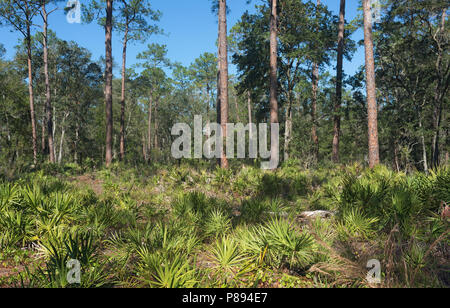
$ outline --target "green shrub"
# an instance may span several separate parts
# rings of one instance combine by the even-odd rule
[[[3,252],[11,250],[13,250],[19,246],[23,240],[23,236],[21,233],[14,230],[2,230],[0,229],[1,230],[0,235],[0,250]]]
[[[443,202],[441,201],[448,203],[446,204],[450,204],[450,168],[446,166],[446,168],[439,169],[435,175],[434,191],[434,196],[436,200],[438,203]]]
[[[218,237],[216,236],[222,235],[228,232],[231,228],[231,219],[223,212],[219,210],[212,210],[209,214],[209,215],[205,224],[205,231],[208,237],[209,236],[213,236]]]
[[[235,236],[238,241],[243,252],[247,253],[251,259],[255,262],[262,259],[264,263],[276,267],[287,266],[294,269],[299,269],[307,267],[313,259],[314,251],[314,242],[309,234],[296,230],[293,223],[285,219],[272,219],[263,226],[251,227],[244,226],[237,229]]]
[[[205,194],[198,192],[191,192],[189,193],[180,195],[175,202],[173,208],[174,214],[177,216],[183,216],[191,212],[195,214],[200,214],[203,218],[212,207],[212,202],[207,198]]]
[[[83,208],[80,214],[80,219],[82,219],[84,225],[90,228],[99,234],[104,233],[106,229],[114,227],[121,227],[117,224],[120,220],[120,213],[116,210],[114,208],[110,200],[105,200],[98,203],[98,204]]]
[[[209,255],[209,259],[220,275],[227,279],[233,278],[233,277],[244,265],[247,260],[247,258],[241,251],[237,242],[232,238],[228,236],[224,236],[221,238],[216,240],[215,244],[211,247]]]
[[[356,209],[349,210],[344,213],[341,220],[337,225],[337,229],[338,233],[343,240],[348,240],[349,238],[353,238],[370,239],[374,237],[375,233],[375,225],[379,220],[376,218],[369,218],[364,215],[361,210],[354,208]]]
[[[249,199],[251,200],[246,200],[242,203],[240,211],[241,211],[241,217],[240,215],[241,220],[247,223],[255,223],[259,222],[263,220],[267,217],[267,209],[268,211],[267,203],[257,199]]]
[[[404,234],[411,235],[414,230],[417,226],[417,218],[422,217],[426,208],[420,201],[414,193],[405,186],[392,187],[391,200],[387,204],[383,212],[378,215],[382,220],[383,225],[393,228],[397,224],[399,225],[400,229]]]
[[[0,212],[0,231],[7,232],[8,235],[3,236],[3,245],[10,247],[19,243],[20,243],[21,247],[25,247],[34,237],[33,223],[32,218],[28,216],[20,211],[8,210]]]
[[[105,269],[104,264],[100,263],[97,251],[97,245],[94,243],[99,239],[89,232],[80,232],[73,230],[66,230],[49,236],[47,241],[40,243],[40,249],[43,253],[42,255],[45,259],[45,265],[38,268],[34,272],[26,271],[22,276],[22,286],[26,287],[49,288],[71,288],[75,287],[86,288],[98,288],[110,284],[105,273]],[[81,280],[79,284],[70,284],[67,279],[70,269],[69,264],[69,260],[75,260],[79,262],[81,267],[81,271],[80,276]]]
[[[271,263],[276,266],[287,265],[291,268],[303,268],[309,265],[313,257],[313,240],[309,234],[295,230],[292,223],[284,219],[273,219],[263,227],[264,232],[263,234],[268,244],[268,252],[271,259]]]
[[[6,183],[4,184],[0,184],[0,211],[2,211],[10,208],[13,206],[18,205],[19,199],[19,190],[17,184]]]
[[[168,259],[167,256],[155,253],[151,253],[148,251],[141,251],[139,268],[142,282],[143,281],[152,287],[159,288],[194,288],[197,284],[197,280],[195,270],[191,267],[188,259],[179,255],[173,257]]]
[[[265,231],[260,227],[242,225],[235,229],[234,236],[236,240],[239,244],[240,249],[255,263],[260,263],[265,261],[265,253],[269,245],[266,239],[265,235]]]
[[[75,163],[68,163],[63,166],[64,174],[69,175],[67,176],[79,175],[83,173],[84,171],[82,167]]]
[[[350,215],[353,210],[357,210],[358,216],[372,217],[378,220],[378,230],[385,229],[391,230],[395,225],[399,225],[401,232],[407,235],[411,235],[414,231],[416,222],[428,212],[426,211],[433,208],[429,201],[431,188],[430,179],[420,175],[414,175],[411,177],[407,177],[403,174],[393,172],[384,167],[380,167],[368,171],[359,176],[348,174],[343,178],[341,195],[336,198],[341,219],[345,215]]]
[[[221,187],[224,185],[231,185],[232,182],[233,172],[231,169],[226,169],[218,167],[217,166],[214,172],[214,176],[213,183],[217,186]]]
[[[254,195],[258,192],[258,188],[260,187],[262,179],[262,170],[252,167],[244,167],[236,176],[232,184],[233,190],[241,195],[248,196]]]

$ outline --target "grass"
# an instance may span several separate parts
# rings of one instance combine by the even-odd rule
[[[107,170],[94,171],[74,165],[63,167],[46,166],[40,171],[24,175],[0,184],[0,287],[139,287],[162,288],[221,287],[449,287],[449,220],[440,216],[441,204],[450,202],[450,168],[443,168],[427,175],[420,173],[397,173],[383,166],[368,170],[356,165],[331,170],[325,169],[307,170],[292,162],[272,173],[251,167],[238,167],[227,170],[182,165],[171,168],[126,169],[117,164]],[[367,260],[380,260],[383,279],[381,285],[370,285],[365,278],[368,271]],[[68,260],[79,260],[81,268],[81,282],[76,284],[68,284]],[[304,220],[299,214],[306,210],[329,210],[337,213],[333,218]]]

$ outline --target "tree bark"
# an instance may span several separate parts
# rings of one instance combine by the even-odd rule
[[[66,113],[63,118],[61,126],[61,131],[62,129],[61,135],[59,149],[58,160],[58,164],[61,164],[63,156],[63,147],[65,135],[65,121],[69,115],[69,113]]]
[[[218,124],[222,123],[221,122],[221,115],[220,98],[221,94],[220,87],[220,72],[218,69],[217,76],[217,90],[216,107],[216,119]],[[218,161],[218,162],[220,166],[220,158]]]
[[[78,152],[79,134],[79,124],[78,122],[76,123],[75,132],[74,150],[74,162],[77,163],[78,163]]]
[[[278,72],[278,44],[277,40],[278,32],[278,15],[277,0],[271,0],[271,6],[270,29],[270,124],[279,124],[278,113],[278,80],[277,76]],[[279,161],[279,146],[278,142],[273,142],[275,143],[271,143],[271,161]],[[274,139],[278,140],[277,138]]]
[[[150,95],[148,103],[148,122],[147,141],[147,154],[143,156],[145,156],[145,159],[149,164],[151,160],[151,156],[152,138],[151,132],[152,116],[152,93],[150,93]]]
[[[154,115],[154,149],[158,149],[159,145],[158,138],[158,117],[157,119],[158,113],[158,99],[155,100]]]
[[[128,20],[126,23],[126,27],[124,35],[123,43],[122,62],[122,73],[121,104],[120,127],[120,159],[122,162],[125,158],[125,94],[126,72],[126,56],[127,52],[128,32]]]
[[[449,162],[450,154],[449,156],[449,151],[448,151],[450,144],[449,136],[449,132],[450,128],[447,126],[446,132],[446,136],[445,138],[446,142],[446,146],[445,157],[444,155],[445,159],[445,165],[447,166]]]
[[[340,3],[339,31],[338,36],[338,44],[337,67],[336,90],[336,100],[334,110],[334,135],[333,140],[332,159],[334,163],[338,163],[340,160],[339,151],[341,128],[341,120],[340,111],[342,103],[343,64],[344,43],[345,35],[345,7],[346,3],[345,0],[341,0]]]
[[[250,141],[253,137],[253,128],[251,124],[253,123],[252,120],[252,104],[251,93],[249,89],[247,92],[248,117],[249,129],[249,135]]]
[[[427,153],[426,148],[425,139],[423,131],[423,127],[422,120],[421,112],[419,110],[418,118],[419,116],[419,129],[421,130],[420,135],[422,150],[422,155],[424,172],[428,174],[428,170]]]
[[[28,86],[29,93],[30,115],[31,118],[32,136],[33,162],[35,166],[37,163],[37,140],[36,127],[35,114],[34,105],[33,86],[32,65],[31,42],[31,24],[30,26],[31,21],[28,21],[27,17],[26,35],[27,53],[28,77],[29,81]]]
[[[317,106],[318,94],[319,74],[319,70],[318,63],[313,63],[312,82],[312,90],[313,92],[311,113],[312,121],[312,129],[311,133],[313,144],[313,152],[315,160],[318,161],[319,157],[319,140],[317,132]],[[321,6],[321,1],[317,0],[317,6],[316,10],[318,11],[320,4]],[[319,18],[319,13],[315,15]]]
[[[368,112],[368,133],[369,155],[369,165],[371,169],[380,163],[378,135],[378,125],[377,121],[378,115],[376,96],[375,71],[374,56],[374,50],[372,32],[372,25],[371,4],[371,0],[363,0],[364,22],[364,36],[365,54],[366,76],[366,84]]]
[[[7,137],[7,141],[8,143],[6,144],[10,145],[11,143],[11,133],[9,125],[8,114],[5,113],[6,127]]]
[[[292,128],[292,104],[289,97],[288,105],[286,108],[286,113],[285,118],[286,116],[285,129],[285,133],[284,152],[284,161],[290,160],[289,159],[289,145],[291,140]]]
[[[143,157],[145,162],[147,162],[147,154],[146,147],[145,138],[145,134],[143,134],[142,137],[142,151]]]
[[[57,120],[56,113],[56,109],[54,105],[53,107],[52,117],[53,119],[53,125],[52,136],[55,144],[56,136]],[[53,150],[53,154],[55,158],[56,156],[56,149],[54,145]]]
[[[48,14],[46,10],[46,5],[45,0],[42,4],[43,29],[43,55],[44,69],[45,81],[46,97],[45,106],[46,112],[47,132],[53,132],[52,110],[51,101],[51,94],[49,77],[48,64],[48,38],[47,34],[48,30]],[[55,163],[55,156],[53,134],[49,133],[48,135],[49,159],[50,163]]]
[[[228,62],[227,39],[227,4],[226,0],[219,0],[219,73],[219,91],[220,95],[219,97],[220,105],[220,120],[222,135],[222,141],[221,158],[220,162],[221,168],[228,169],[228,162],[227,158],[225,154],[225,139],[227,134],[227,130],[226,125],[228,122]]]
[[[396,141],[394,141],[394,146],[393,144],[394,152],[394,159],[395,167],[397,172],[400,172],[400,168],[398,156],[398,142]]]
[[[236,111],[236,117],[237,123],[241,123],[240,117],[239,114],[239,109],[237,96],[234,96],[235,107]]]
[[[440,139],[440,130],[442,115],[442,102],[436,102],[436,98],[435,97],[435,101],[436,103],[434,108],[433,115],[433,129],[434,131],[432,145],[432,166],[433,168],[437,168],[440,164],[440,151],[439,147]],[[438,94],[434,95],[437,96]],[[436,92],[438,91],[437,89]]]
[[[313,144],[313,152],[315,160],[318,161],[319,151],[319,141],[317,131],[317,108],[318,90],[319,74],[318,70],[318,66],[315,62],[313,65],[312,84],[312,105],[311,109],[312,125],[312,129],[311,133]]]
[[[441,23],[438,32],[435,36],[435,40],[438,46],[438,55],[436,63],[437,78],[437,82],[435,90],[434,102],[433,119],[433,126],[434,132],[432,144],[432,168],[438,168],[440,164],[440,151],[439,147],[440,139],[440,131],[442,119],[443,101],[445,94],[442,88],[447,89],[449,84],[443,84],[445,76],[442,72],[441,65],[444,51],[438,39],[437,38],[439,33],[444,33],[445,29],[446,13],[446,8],[442,11]]]
[[[211,129],[210,110],[211,108],[210,103],[212,99],[212,97],[210,93],[211,91],[209,85],[207,85],[206,94],[208,102],[207,103],[207,110],[206,115],[207,113],[206,126],[206,130],[205,135],[207,139],[209,139],[211,134]],[[208,147],[206,155],[209,157],[210,157],[210,151],[209,147]]]
[[[41,138],[41,150],[45,155],[46,147],[46,143],[45,139],[46,133],[46,108],[44,103],[42,113],[42,121]]]
[[[113,4],[113,0],[107,0],[105,32],[105,58],[106,62],[105,81],[105,90],[106,124],[106,138],[105,159],[105,163],[108,168],[112,162],[112,153],[113,131],[113,119],[112,96],[112,80],[113,76],[112,69],[112,21]]]

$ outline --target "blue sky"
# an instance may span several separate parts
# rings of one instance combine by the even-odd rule
[[[216,16],[211,11],[211,0],[152,0],[153,8],[161,11],[163,15],[159,24],[169,36],[152,36],[148,42],[154,42],[167,45],[169,51],[168,55],[171,60],[180,62],[184,65],[188,65],[203,52],[216,52],[217,26]],[[91,51],[94,59],[98,59],[104,52],[104,29],[95,23],[89,24],[68,24],[62,9],[52,14],[49,19],[50,27],[56,33],[59,38],[66,40],[72,40]],[[247,5],[245,0],[229,0],[230,13],[228,17],[229,29],[235,24],[246,10],[253,11],[255,4],[261,3],[261,0],[253,0],[252,4]],[[10,28],[2,27],[0,31],[0,41],[7,50],[6,58],[12,58],[14,54],[14,48],[20,36],[16,33],[10,32]],[[351,62],[345,61],[345,74],[353,74],[364,61],[364,53],[360,47]],[[144,49],[146,44],[135,43],[129,46],[127,60],[129,66],[135,63],[136,55]],[[120,65],[122,47],[120,37],[116,32],[113,42],[113,55],[116,62]],[[358,0],[347,0],[346,19],[351,21],[357,14]],[[339,0],[321,0],[324,5],[337,14],[339,9]],[[362,31],[360,30],[354,34],[353,39],[358,40],[362,39]],[[80,0],[82,6],[90,0]],[[230,67],[230,72],[235,73],[234,67]],[[118,70],[114,72],[118,77]],[[37,18],[35,23],[40,24]]]

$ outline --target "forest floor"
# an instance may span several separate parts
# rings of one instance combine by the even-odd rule
[[[428,175],[421,173],[406,174],[394,172],[383,166],[368,170],[357,164],[335,168],[303,169],[293,160],[276,171],[264,171],[251,166],[236,166],[228,170],[205,166],[178,165],[130,169],[119,165],[103,170],[84,169],[76,165],[46,166],[43,170],[0,182],[0,287],[238,287],[299,288],[308,287],[448,287],[450,283],[449,219],[441,214],[443,205],[450,203],[450,168],[443,168]],[[81,267],[81,281],[72,285],[66,280],[71,268],[66,266],[69,260],[77,260]],[[325,216],[307,217],[306,211],[327,211]]]

